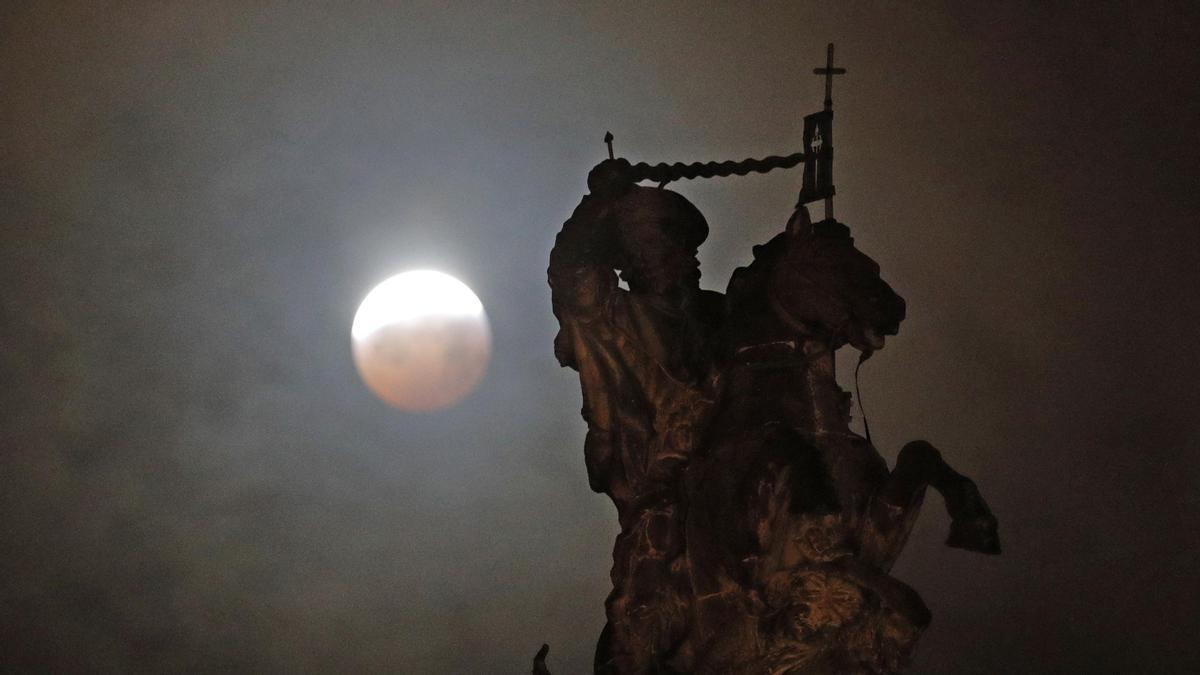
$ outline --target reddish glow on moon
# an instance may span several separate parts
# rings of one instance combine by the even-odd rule
[[[474,389],[483,376],[490,358],[491,342],[490,328],[481,302],[468,286],[448,274],[429,270],[416,270],[396,275],[379,284],[366,296],[356,313],[352,327],[353,356],[360,376],[370,390],[390,406],[413,411],[432,411],[453,405]]]

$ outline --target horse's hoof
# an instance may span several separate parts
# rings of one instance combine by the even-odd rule
[[[999,542],[997,521],[994,516],[989,514],[969,518],[953,519],[951,523],[950,533],[946,542],[947,546],[992,555],[998,554],[1002,551]]]

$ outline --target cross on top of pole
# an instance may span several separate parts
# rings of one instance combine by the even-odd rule
[[[824,110],[828,111],[832,109],[832,79],[833,75],[845,74],[847,71],[843,68],[833,68],[834,56],[834,43],[829,43],[827,49],[827,62],[825,68],[816,68],[813,70],[814,74],[825,75],[825,91]]]

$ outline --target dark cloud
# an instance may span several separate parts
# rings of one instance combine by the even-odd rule
[[[549,249],[612,129],[618,153],[638,161],[740,158],[795,150],[803,115],[820,105],[820,81],[810,74],[831,39],[850,73],[836,83],[839,214],[910,304],[901,335],[862,370],[874,435],[887,456],[910,438],[930,438],[983,486],[1004,527],[1005,556],[988,560],[941,547],[947,522],[934,498],[896,572],[920,590],[935,614],[917,662],[919,672],[1185,672],[1199,669],[1196,568],[1200,568],[1196,349],[1200,118],[1197,15],[1182,5],[835,7],[780,5],[491,5],[202,3],[9,3],[0,16],[0,663],[13,670],[525,672],[539,643],[549,641],[556,672],[584,672],[601,625],[614,517],[604,498],[586,491],[576,381],[552,361],[553,324],[544,273]],[[484,386],[456,410],[410,416],[384,408],[357,382],[348,347],[354,305],[379,278],[412,266],[443,268],[475,287],[492,317],[497,353]],[[722,289],[730,271],[785,222],[799,177],[785,173],[678,186],[705,212],[713,232],[702,253],[706,287]]]

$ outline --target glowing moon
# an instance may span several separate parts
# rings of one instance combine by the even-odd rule
[[[480,300],[470,288],[450,275],[435,271],[417,270],[393,276],[372,289],[359,306],[352,325],[353,356],[360,376],[369,389],[385,402],[398,408],[416,411],[436,410],[453,405],[474,389],[484,374],[490,357],[491,337],[487,318]]]

